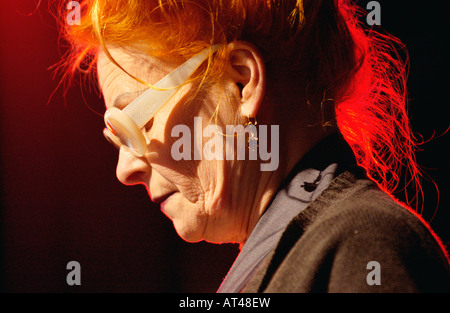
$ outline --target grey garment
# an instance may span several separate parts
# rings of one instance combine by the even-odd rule
[[[235,293],[242,290],[254,272],[262,262],[276,246],[283,232],[291,220],[303,210],[323,192],[329,185],[334,178],[337,167],[337,163],[332,163],[322,171],[310,168],[305,169],[296,174],[286,187],[279,191],[270,205],[258,222],[228,273],[217,292],[222,293]],[[316,185],[314,190],[308,190],[304,183],[312,183],[313,181]]]

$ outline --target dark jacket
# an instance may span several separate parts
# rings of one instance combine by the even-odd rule
[[[358,171],[345,171],[337,176],[320,196],[290,222],[276,248],[256,271],[242,292],[437,292],[450,292],[450,271],[448,257],[438,239],[425,222],[415,213],[399,204]]]

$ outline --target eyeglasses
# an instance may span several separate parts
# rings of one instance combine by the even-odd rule
[[[111,107],[105,112],[104,119],[106,128],[102,131],[107,140],[118,148],[122,146],[128,147],[135,156],[142,157],[147,150],[147,144],[146,139],[141,130],[181,87],[187,80],[209,56],[219,48],[219,45],[215,45],[204,50],[181,65],[154,85],[155,89],[150,88],[121,110],[116,107]]]

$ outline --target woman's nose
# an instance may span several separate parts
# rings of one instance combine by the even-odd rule
[[[116,171],[116,176],[120,182],[126,185],[133,185],[141,183],[146,183],[146,177],[148,177],[150,173],[151,168],[149,164],[144,157],[137,157],[132,153],[122,146],[119,151],[119,156]]]

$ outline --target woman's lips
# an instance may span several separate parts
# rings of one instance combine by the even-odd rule
[[[163,196],[158,197],[154,199],[153,198],[153,202],[160,203],[161,205],[161,209],[167,201],[175,192],[176,191],[169,193]]]
[[[165,198],[165,199],[161,202],[160,207],[162,211],[164,207],[172,195],[176,193],[175,192],[170,194],[166,197]]]
[[[158,203],[162,203],[170,197],[171,195],[175,193],[176,192],[170,192],[172,193],[168,193],[164,195],[153,198],[152,199],[153,202]]]

